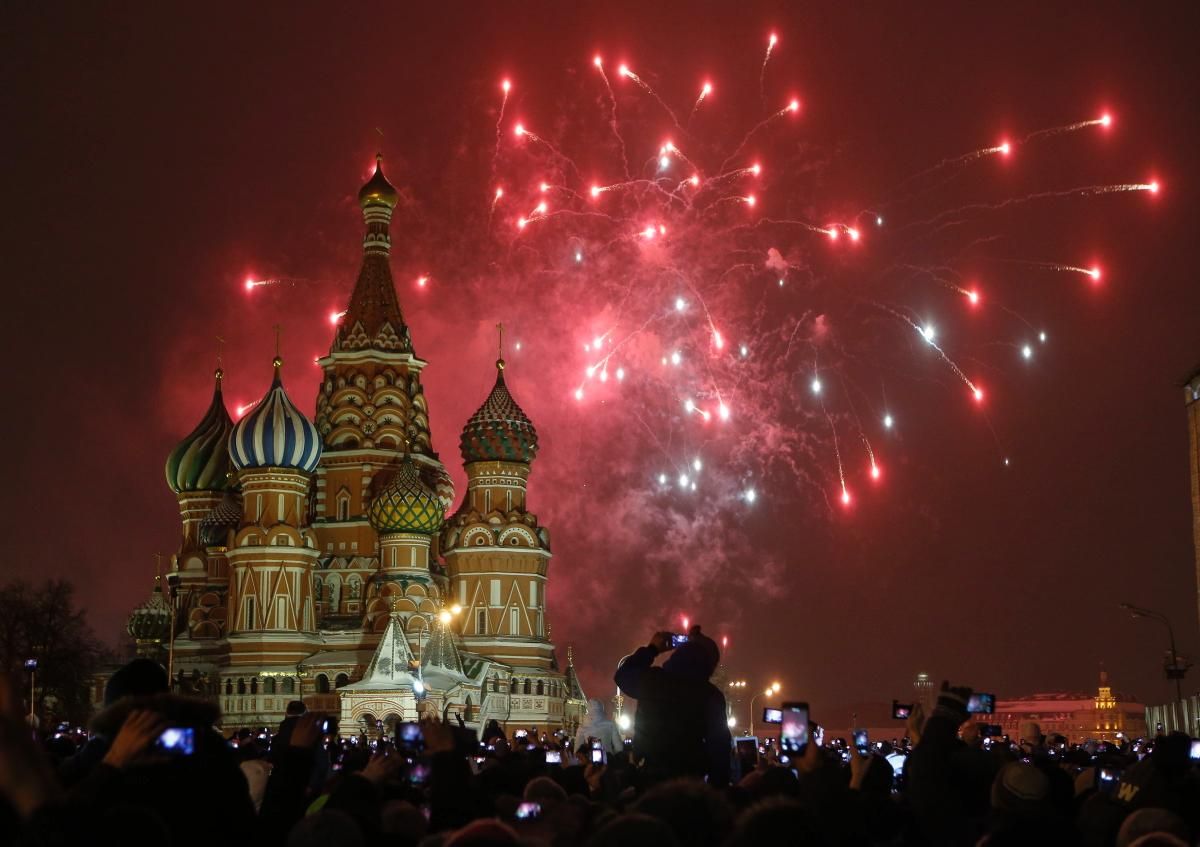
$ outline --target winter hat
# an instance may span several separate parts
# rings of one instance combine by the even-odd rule
[[[1170,844],[1175,842],[1163,839],[1177,838],[1179,844],[1185,844],[1189,834],[1187,824],[1180,816],[1164,808],[1146,807],[1133,812],[1123,822],[1117,836],[1116,847],[1129,847],[1148,838],[1157,839],[1150,842],[1156,844]]]
[[[143,696],[168,691],[168,682],[165,670],[158,663],[146,658],[136,658],[117,670],[107,682],[104,694],[104,705],[108,706],[125,696]]]
[[[703,634],[699,625],[693,625],[688,633],[688,641],[676,648],[663,665],[664,670],[682,676],[707,681],[719,664],[720,652],[715,641]]]
[[[993,810],[1022,817],[1035,817],[1050,812],[1050,783],[1046,775],[1038,768],[1032,765],[1020,762],[1013,762],[1003,767],[997,775],[992,787],[991,802]]]
[[[1037,722],[1029,720],[1019,722],[1019,740],[1025,742],[1036,744],[1040,743],[1043,739],[1041,728]]]

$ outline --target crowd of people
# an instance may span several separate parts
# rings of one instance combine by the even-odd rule
[[[11,844],[231,845],[356,847],[369,844],[480,847],[495,845],[586,845],[590,847],[794,845],[1116,845],[1120,847],[1195,844],[1200,828],[1200,743],[1178,733],[1111,744],[1070,744],[1027,723],[1018,738],[986,738],[966,713],[970,688],[943,684],[931,715],[910,714],[906,737],[865,747],[822,736],[816,711],[803,748],[781,749],[777,739],[749,751],[732,743],[723,693],[709,681],[720,657],[715,644],[694,626],[685,639],[660,632],[621,662],[614,680],[638,704],[631,738],[625,740],[597,701],[590,702],[588,718],[573,736],[489,722],[477,734],[455,718],[400,724],[385,736],[342,733],[334,718],[310,712],[297,700],[280,726],[222,734],[218,709],[209,701],[170,692],[162,668],[147,660],[134,660],[111,678],[102,709],[84,734],[65,729],[35,737],[21,717],[19,701],[6,690],[0,706],[0,839]]]

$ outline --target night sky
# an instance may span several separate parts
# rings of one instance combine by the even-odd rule
[[[8,379],[3,575],[73,579],[99,636],[115,642],[129,609],[150,592],[156,551],[174,551],[180,524],[161,469],[169,450],[204,414],[220,334],[230,408],[259,398],[269,384],[274,323],[283,324],[284,382],[296,404],[312,412],[320,374],[311,361],[326,351],[357,271],[363,225],[354,197],[380,149],[389,178],[406,194],[392,227],[394,276],[417,352],[431,363],[423,375],[436,448],[462,487],[457,434],[492,385],[496,321],[512,326],[508,384],[542,435],[529,501],[554,538],[548,613],[561,657],[572,642],[587,691],[608,696],[615,660],[684,614],[730,640],[730,671],[756,686],[778,677],[787,696],[818,704],[902,697],[919,669],[1008,695],[1093,688],[1102,665],[1118,688],[1153,703],[1168,693],[1159,666],[1166,635],[1152,622],[1130,620],[1116,608],[1125,599],[1169,614],[1183,652],[1200,656],[1182,382],[1200,361],[1196,154],[1199,149],[1197,22],[1185,4],[1046,12],[1042,3],[930,7],[872,4],[443,4],[356,6],[346,15],[321,6],[18,4],[7,9],[0,60],[4,165],[2,246]],[[713,454],[746,467],[720,469],[683,504],[651,482],[689,454],[689,424],[651,407],[652,384],[573,401],[594,302],[545,278],[501,279],[464,237],[488,210],[500,79],[512,78],[501,164],[532,173],[510,146],[510,121],[522,116],[592,173],[605,167],[586,141],[607,127],[592,54],[625,60],[685,117],[703,79],[716,88],[700,119],[730,146],[759,118],[758,80],[768,31],[781,37],[765,76],[772,111],[797,94],[803,114],[755,137],[778,161],[819,160],[818,215],[868,207],[907,177],[951,156],[1112,111],[1115,125],[1031,142],[1011,158],[949,171],[925,210],[1067,187],[1160,180],[1163,190],[1035,201],[987,217],[961,269],[983,277],[990,295],[1050,334],[1033,363],[1021,362],[1011,319],[973,325],[938,287],[906,287],[903,304],[953,330],[946,342],[988,386],[986,417],[933,357],[864,323],[832,325],[862,356],[847,356],[844,374],[875,396],[884,377],[899,426],[888,435],[857,400],[886,476],[876,489],[865,482],[848,400],[829,397],[856,480],[853,508],[839,507],[835,453],[824,418],[797,412],[796,426],[812,428],[803,475],[787,481],[751,431],[741,451],[727,446],[754,414],[734,414]],[[612,77],[632,141],[680,135],[643,94]],[[838,292],[874,266],[833,268],[828,286],[795,286],[790,308],[835,309]],[[1005,262],[1013,259],[1102,265],[1103,283]],[[758,468],[758,501],[749,508],[726,483]],[[297,280],[245,293],[246,277]],[[760,201],[767,215],[789,187],[779,182]]]

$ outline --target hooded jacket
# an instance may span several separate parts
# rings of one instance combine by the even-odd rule
[[[624,742],[619,730],[615,723],[607,716],[605,707],[602,701],[589,698],[586,719],[577,732],[575,739],[575,750],[588,743],[589,738],[596,739],[610,756],[622,751]]]

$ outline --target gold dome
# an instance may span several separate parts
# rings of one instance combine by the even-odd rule
[[[372,177],[360,190],[358,197],[360,205],[364,209],[370,206],[384,206],[392,210],[397,204],[399,197],[397,190],[388,181],[383,175],[382,166],[382,154],[377,154],[377,162],[375,171]]]

